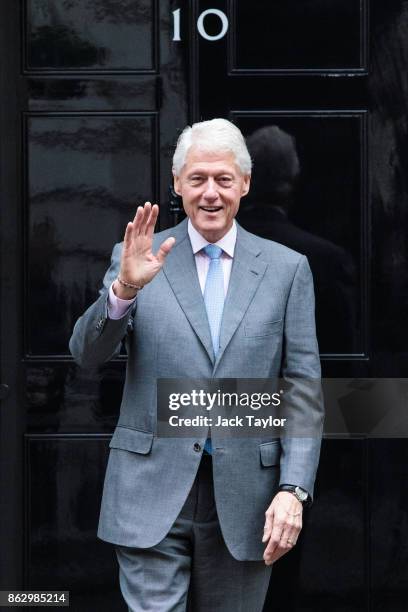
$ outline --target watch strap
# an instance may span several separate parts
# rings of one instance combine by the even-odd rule
[[[291,493],[301,502],[303,506],[308,506],[311,500],[310,496],[307,491],[298,486],[294,485],[284,484],[279,486],[279,491],[286,491]]]

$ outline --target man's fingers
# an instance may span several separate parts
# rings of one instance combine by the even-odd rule
[[[266,549],[265,549],[263,557],[266,565],[270,565],[274,562],[289,550],[289,549],[285,543],[284,537],[284,533],[281,527],[274,527]]]
[[[275,515],[272,516],[267,514],[266,517],[266,528],[265,533],[269,535],[269,540],[264,552],[264,559],[266,564],[269,565],[272,561],[272,557],[279,548],[280,543],[283,530],[283,526],[282,522],[277,520]],[[263,541],[267,541],[265,535]]]
[[[159,208],[157,204],[152,205],[150,202],[145,202],[144,206],[138,206],[133,222],[135,231],[134,234],[135,236],[140,235],[146,235],[150,237],[153,235],[156,222],[158,216]]]
[[[158,217],[159,212],[159,208],[157,204],[154,204],[151,209],[150,215],[147,223],[146,232],[149,237],[152,237],[154,232],[155,225]]]
[[[265,514],[265,518],[264,531],[263,535],[262,540],[263,543],[269,540],[270,537],[272,532],[273,524],[273,515],[269,509]]]
[[[264,543],[268,541],[270,537],[271,533],[271,529],[270,526],[265,525],[262,539],[262,543]]]
[[[273,527],[269,541],[266,550],[268,553],[272,553],[279,545],[281,540],[283,530],[281,525],[276,523]]]
[[[138,206],[137,209],[133,222],[133,237],[139,235],[141,223],[144,215],[144,210],[142,206]]]
[[[288,552],[288,550],[280,547],[278,547],[271,556],[265,558],[265,554],[264,556],[265,564],[269,566],[276,562],[278,560]]]
[[[142,234],[146,234],[148,224],[149,220],[151,214],[152,206],[150,202],[145,202],[144,206],[143,207],[143,216],[141,220],[140,227],[140,233]]]
[[[264,553],[264,559],[266,564],[269,565],[277,561],[281,557],[292,549],[296,545],[302,525],[297,524],[292,526],[281,524],[280,538],[278,531],[273,530],[271,537]],[[278,541],[275,540],[279,537]]]
[[[285,519],[282,525],[282,530],[280,546],[284,547],[289,548],[293,547],[296,543],[300,532],[302,527],[302,521],[299,516],[294,516],[288,515]]]
[[[126,248],[130,248],[132,242],[133,224],[132,222],[129,222],[126,227],[124,238],[124,247]]]
[[[280,540],[275,541],[271,538],[264,552],[263,557],[266,565],[270,565],[286,551],[283,551]]]
[[[282,535],[280,544],[282,548],[287,548],[289,549],[294,547],[297,541],[297,537],[296,532],[288,532],[284,531]]]
[[[158,251],[156,255],[157,260],[162,264],[175,243],[175,238],[173,237],[169,237],[161,244]]]

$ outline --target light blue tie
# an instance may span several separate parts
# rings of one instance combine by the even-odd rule
[[[210,262],[207,275],[204,292],[204,298],[210,329],[215,358],[217,356],[219,349],[220,328],[224,304],[224,278],[221,260],[222,248],[213,244],[208,244],[203,250],[210,259]]]
[[[223,311],[225,298],[224,293],[224,279],[221,258],[222,250],[219,246],[212,244],[208,244],[203,250],[210,259],[210,262],[207,275],[204,292],[204,298],[210,329],[215,359],[219,350],[220,330]],[[207,438],[204,449],[210,454],[212,454],[211,438]]]

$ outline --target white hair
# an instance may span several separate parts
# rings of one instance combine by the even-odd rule
[[[243,136],[239,128],[229,121],[221,118],[218,118],[210,120],[196,123],[191,126],[187,126],[179,136],[173,158],[173,174],[178,177],[185,163],[189,149],[193,146],[204,152],[231,152],[235,157],[236,164],[244,175],[251,174],[252,162]]]

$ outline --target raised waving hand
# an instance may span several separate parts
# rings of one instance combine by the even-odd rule
[[[160,270],[164,263],[166,257],[175,243],[175,238],[169,237],[161,244],[156,254],[152,253],[152,247],[154,228],[158,217],[159,209],[157,203],[152,206],[150,202],[146,202],[144,206],[138,207],[133,221],[128,223],[126,228],[119,275],[113,286],[114,293],[121,299],[131,299],[136,295],[137,291],[152,280]]]

